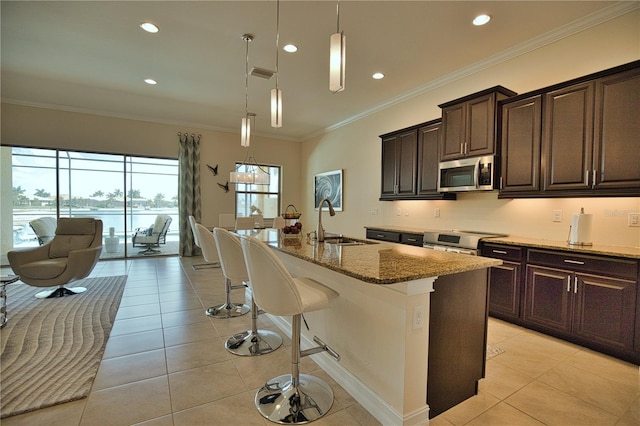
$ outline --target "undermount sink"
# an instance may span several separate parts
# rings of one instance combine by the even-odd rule
[[[350,246],[365,245],[378,244],[377,242],[362,240],[345,237],[329,237],[324,240],[325,244],[330,244],[342,246]]]

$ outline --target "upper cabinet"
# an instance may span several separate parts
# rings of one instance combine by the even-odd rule
[[[439,105],[442,110],[442,129],[440,143],[440,160],[444,161],[476,156],[491,155],[496,152],[497,102],[517,94],[501,86],[497,86],[492,88]]]
[[[381,193],[380,200],[417,199],[455,199],[455,194],[443,194],[437,192],[438,157],[438,145],[440,137],[440,120],[438,119],[404,129],[381,135],[382,145],[381,178]]]
[[[501,113],[501,161],[500,198],[524,197],[577,197],[593,195],[602,196],[636,196],[640,194],[640,91],[640,60],[625,65],[526,94],[501,102],[499,106]]]
[[[397,199],[415,196],[416,192],[417,158],[417,129],[413,128],[381,136],[382,140],[382,169],[381,198],[390,198]]]
[[[595,96],[594,144],[594,166],[593,187],[597,189],[628,189],[636,195],[640,192],[640,60],[635,65],[635,69],[596,79]]]

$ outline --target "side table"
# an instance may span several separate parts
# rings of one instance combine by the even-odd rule
[[[16,275],[12,276],[1,276],[0,279],[0,328],[3,328],[6,324],[7,320],[6,300],[7,302],[6,289],[6,285],[13,283],[19,280],[19,276]]]

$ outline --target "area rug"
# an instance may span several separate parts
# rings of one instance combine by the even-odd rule
[[[34,296],[40,289],[18,282],[7,286],[7,324],[0,332],[0,418],[7,417],[87,397],[98,369],[120,302],[126,281],[126,276],[115,276],[84,279],[73,283],[73,287],[80,286],[88,288],[86,292],[67,297],[37,300]]]
[[[502,353],[504,353],[504,350],[496,346],[488,345],[487,346],[486,357],[486,361]]]

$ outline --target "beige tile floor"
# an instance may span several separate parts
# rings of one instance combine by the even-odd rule
[[[224,349],[223,343],[229,335],[250,327],[249,315],[228,320],[210,319],[204,315],[203,308],[221,302],[224,297],[222,276],[219,269],[192,270],[191,264],[203,262],[201,258],[160,257],[143,259],[100,261],[91,276],[128,275],[127,287],[89,398],[1,420],[2,426],[29,425],[200,425],[271,425],[256,412],[253,402],[255,392],[265,380],[289,370],[290,341],[285,338],[285,347],[270,354],[255,358],[234,357]],[[481,380],[479,394],[431,420],[430,425],[640,425],[640,374],[637,366],[491,318],[489,325],[489,342],[505,351],[487,362],[487,378]],[[329,414],[313,424],[322,425],[375,425],[379,423],[310,359],[304,357],[301,371],[321,376],[331,384],[335,393],[335,402]],[[264,316],[260,317],[260,328],[278,329]],[[3,267],[2,275],[11,271]],[[242,299],[239,292],[234,299]]]

